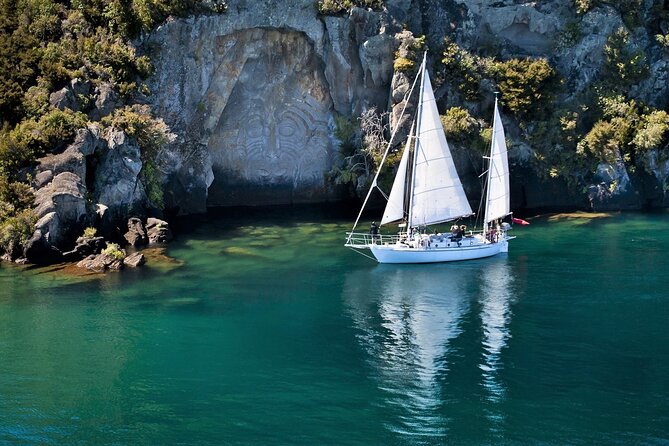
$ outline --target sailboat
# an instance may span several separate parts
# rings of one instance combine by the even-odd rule
[[[493,132],[484,192],[485,210],[482,231],[469,231],[463,226],[452,225],[450,232],[444,233],[429,232],[429,226],[457,220],[474,215],[455,167],[439,116],[434,95],[426,65],[426,54],[409,93],[410,97],[420,79],[419,101],[416,114],[380,224],[399,223],[399,232],[394,235],[381,235],[374,223],[369,233],[355,232],[365,207],[373,190],[378,187],[377,180],[388,154],[397,129],[392,134],[381,162],[352,229],[347,235],[345,246],[364,254],[368,250],[379,263],[427,263],[457,261],[484,258],[508,251],[508,242],[515,237],[506,234],[512,225],[501,220],[511,214],[508,159],[504,131],[496,98],[493,119]]]

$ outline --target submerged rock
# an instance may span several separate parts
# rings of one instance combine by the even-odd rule
[[[77,263],[77,267],[84,268],[97,272],[103,272],[109,270],[121,270],[124,266],[124,262],[122,258],[118,258],[109,254],[100,254],[96,255],[91,255]]]
[[[141,253],[140,252],[136,252],[127,256],[123,261],[124,265],[130,267],[138,267],[145,264],[146,260],[145,261],[145,256]]]

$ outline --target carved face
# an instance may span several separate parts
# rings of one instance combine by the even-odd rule
[[[329,145],[327,119],[330,113],[328,101],[320,102],[302,88],[307,82],[318,80],[313,78],[303,81],[309,74],[297,70],[291,71],[279,58],[261,57],[247,61],[234,87],[209,144],[214,160],[214,164],[229,175],[257,185],[291,185],[295,188],[322,183],[324,171],[328,170],[330,164],[328,151]]]

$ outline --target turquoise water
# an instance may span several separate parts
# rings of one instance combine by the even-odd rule
[[[668,214],[619,214],[600,219],[536,218],[529,227],[516,227],[509,254],[479,261],[422,266],[378,265],[342,247],[348,220],[309,209],[292,216],[288,211],[257,212],[253,217],[211,217],[188,229],[188,220],[167,252],[174,260],[154,261],[142,269],[101,276],[74,277],[61,271],[0,266],[0,444],[194,444],[201,445],[336,444],[430,445],[447,444],[669,444],[669,255]]]

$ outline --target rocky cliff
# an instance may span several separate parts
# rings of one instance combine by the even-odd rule
[[[442,109],[465,103],[477,118],[487,119],[495,84],[483,89],[487,96],[478,103],[464,100],[439,72],[445,36],[473,54],[489,53],[501,60],[516,57],[546,57],[557,72],[564,87],[550,106],[558,109],[572,103],[598,81],[605,63],[605,48],[611,35],[621,28],[630,33],[628,46],[640,49],[650,72],[630,89],[629,97],[658,109],[666,109],[669,102],[669,52],[654,40],[654,33],[666,31],[667,2],[647,0],[639,3],[635,22],[626,19],[624,8],[614,8],[614,2],[598,1],[578,13],[572,0],[538,2],[466,0],[388,0],[381,11],[354,8],[344,16],[322,16],[313,0],[297,0],[292,2],[231,0],[226,14],[168,21],[142,40],[140,48],[154,60],[155,74],[148,82],[153,94],[147,98],[157,115],[163,118],[180,138],[163,152],[168,205],[185,213],[203,211],[207,206],[307,202],[338,198],[328,173],[340,160],[339,143],[334,136],[336,116],[357,118],[365,109],[396,110],[408,82],[392,70],[396,52],[407,36],[426,35],[439,104]],[[664,189],[669,172],[663,149],[648,152],[646,173],[631,173],[622,155],[579,174],[579,179],[539,174],[535,160],[542,157],[529,136],[533,118],[506,115],[511,150],[515,207],[546,207],[640,208],[646,205],[666,206],[668,202]],[[478,189],[479,158],[464,143],[455,149],[460,169],[472,192]]]

